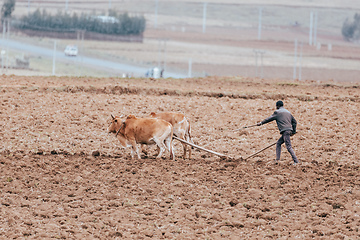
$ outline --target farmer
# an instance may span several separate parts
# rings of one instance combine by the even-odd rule
[[[289,137],[295,134],[296,134],[296,130],[297,122],[290,112],[283,107],[283,105],[284,105],[282,101],[278,101],[277,100],[276,105],[277,110],[269,117],[262,121],[257,124],[259,126],[270,122],[274,120],[276,120],[277,125],[281,135],[276,144],[276,162],[280,160],[281,150],[281,146],[284,142],[286,146],[286,147],[288,151],[291,155],[294,162],[293,164],[295,165],[299,162],[292,148],[291,142]]]

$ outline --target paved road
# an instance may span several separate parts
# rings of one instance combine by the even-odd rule
[[[116,72],[120,74],[123,73],[133,73],[137,77],[143,77],[148,69],[148,68],[141,67],[132,65],[115,62],[84,56],[79,56],[75,58],[65,56],[63,51],[56,51],[56,61],[69,62],[75,64],[82,64],[94,67],[98,69],[102,69],[106,71]],[[8,49],[14,49],[25,52],[40,55],[51,59],[53,58],[54,50],[48,48],[36,46],[29,44],[13,40],[6,40],[0,39],[0,46],[10,47]],[[188,77],[182,74],[170,72],[165,72],[164,75],[165,78],[169,77],[178,78],[184,78]]]

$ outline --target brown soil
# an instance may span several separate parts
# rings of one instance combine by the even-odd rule
[[[4,76],[0,77],[0,137],[0,239],[51,239],[220,239],[356,239],[360,238],[360,170],[359,133],[360,85],[336,84],[329,82],[296,82],[242,78],[212,78],[151,80],[147,79],[36,77]],[[146,116],[153,111],[182,111],[191,120],[193,140],[196,144],[233,157],[224,159],[199,150],[193,150],[193,158],[183,160],[180,143],[175,142],[176,161],[170,161],[168,155],[162,159],[155,159],[152,153],[140,160],[131,160],[129,149],[120,149],[116,137],[106,132],[111,114],[134,114],[139,117]],[[272,114],[277,99],[282,99],[298,121],[298,132],[292,139],[294,149],[302,164],[291,166],[292,159],[284,147],[280,164],[274,164],[275,151],[273,147],[245,161],[240,160],[277,140],[279,134],[275,123],[234,132],[230,130],[253,124]]]

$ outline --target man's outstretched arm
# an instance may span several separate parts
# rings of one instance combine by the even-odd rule
[[[273,114],[264,120],[258,123],[257,125],[259,126],[270,122],[276,120],[277,116],[277,112],[275,111]]]

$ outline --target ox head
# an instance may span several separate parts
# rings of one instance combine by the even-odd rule
[[[115,135],[120,142],[121,146],[125,148],[129,146],[131,146],[129,142],[127,140],[121,132],[120,134],[120,130],[125,128],[125,120],[122,119],[123,116],[119,117],[111,115],[112,119],[110,125],[108,129],[108,132],[116,133],[116,135]]]
[[[108,128],[108,132],[111,133],[118,133],[119,129],[120,130],[123,123],[122,119],[120,118],[122,117],[113,116],[111,113],[111,122]]]

